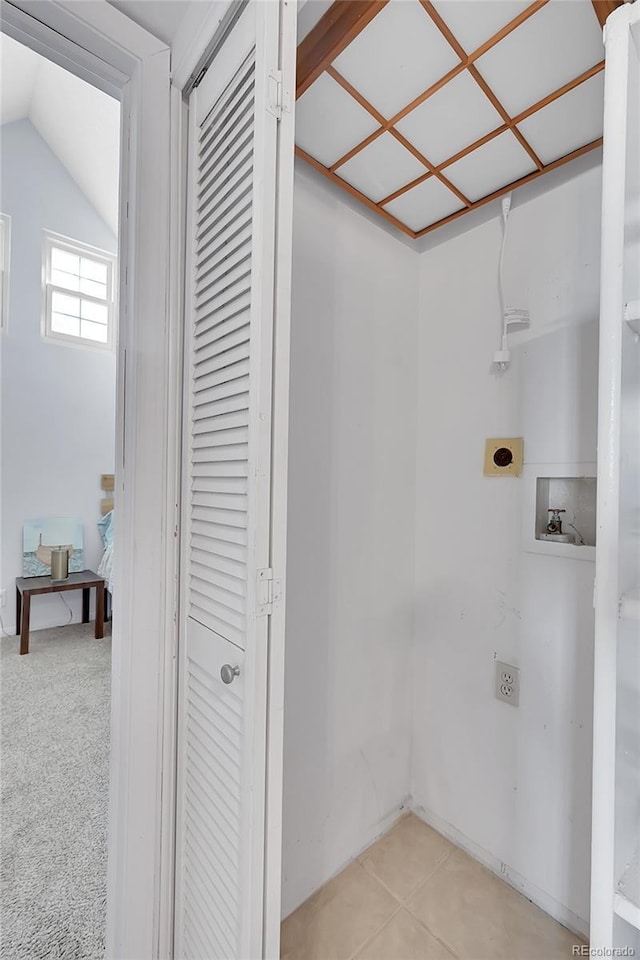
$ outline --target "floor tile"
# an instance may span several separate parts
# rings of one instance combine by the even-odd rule
[[[281,960],[348,960],[385,922],[397,907],[397,901],[356,861],[351,864],[339,875],[325,885],[283,922],[281,938]]]
[[[452,960],[452,954],[440,943],[409,913],[403,908],[390,919],[383,928],[356,956],[353,960]]]
[[[397,898],[404,899],[451,853],[457,848],[412,813],[397,822],[390,832],[370,847],[359,857],[359,861],[367,871],[380,880]]]
[[[415,892],[407,902],[407,908],[439,939],[462,960],[563,960],[572,956],[572,946],[582,941],[488,871],[462,851],[456,850]]]

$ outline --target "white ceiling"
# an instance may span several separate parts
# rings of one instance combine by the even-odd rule
[[[111,97],[2,33],[0,37],[0,120],[2,124],[22,119],[30,121],[113,232],[118,232],[119,141],[120,104]]]
[[[176,37],[183,21],[192,6],[205,0],[108,0],[109,3],[168,45],[172,44]]]

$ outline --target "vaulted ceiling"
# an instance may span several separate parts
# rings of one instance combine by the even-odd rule
[[[324,176],[414,239],[602,145],[604,58],[601,24],[618,2],[572,0],[336,0],[298,46],[296,152]]]
[[[63,165],[92,205],[115,234],[118,227],[120,108],[116,100],[5,34],[0,32],[0,124],[5,124],[17,120],[28,119]]]

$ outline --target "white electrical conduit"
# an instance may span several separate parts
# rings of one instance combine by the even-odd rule
[[[503,273],[504,257],[508,227],[508,219],[511,206],[511,196],[510,194],[502,199],[502,237],[499,261],[499,296],[501,319],[501,343],[500,350],[494,354],[494,362],[499,370],[506,370],[510,361],[510,356],[507,344],[507,328],[506,309],[504,293]]]

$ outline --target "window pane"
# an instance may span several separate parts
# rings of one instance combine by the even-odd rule
[[[79,290],[79,278],[77,275],[56,269],[52,268],[51,277],[52,284],[63,287],[70,290],[77,291]]]
[[[74,317],[78,317],[80,312],[80,301],[78,297],[70,296],[54,291],[52,292],[52,312],[63,313]]]
[[[107,289],[106,284],[83,278],[80,278],[80,292],[105,300],[107,296]]]
[[[79,256],[59,248],[53,247],[51,254],[51,268],[79,275],[79,264],[80,260]]]
[[[79,324],[80,322],[78,318],[71,317],[64,314],[53,312],[51,320],[51,326],[52,332],[65,334],[75,336],[79,336]]]
[[[107,283],[107,265],[103,263],[85,257],[81,257],[80,262],[80,275],[85,278],[96,281],[103,284]]]
[[[82,300],[81,305],[81,318],[105,325],[108,323],[108,309],[106,305],[100,304],[90,301]]]
[[[87,339],[103,343],[107,343],[108,333],[108,329],[106,325],[101,323],[96,323],[86,320],[81,320],[81,336]]]

